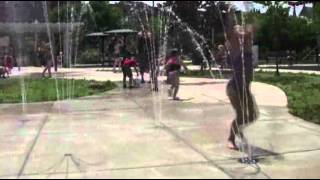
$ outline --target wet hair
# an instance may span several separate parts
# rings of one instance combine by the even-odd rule
[[[131,58],[133,55],[133,53],[128,52],[128,53],[124,55],[124,59],[129,58]]]
[[[170,53],[170,56],[177,56],[178,54],[178,50],[176,49],[172,49]]]

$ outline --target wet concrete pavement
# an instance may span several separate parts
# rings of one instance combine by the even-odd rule
[[[225,145],[228,133],[228,126],[234,115],[233,110],[225,93],[226,80],[219,80],[195,78],[182,78],[180,97],[185,100],[180,102],[168,100],[166,96],[166,87],[163,83],[159,93],[151,93],[147,84],[138,89],[126,90],[119,88],[98,96],[94,96],[64,101],[26,104],[0,104],[0,145],[0,178],[319,178],[320,158],[320,130],[319,126],[306,122],[288,113],[286,96],[279,88],[260,83],[254,83],[252,89],[259,105],[260,117],[256,123],[246,128],[245,133],[249,141],[254,156],[259,160],[257,164],[242,164],[238,162],[239,158],[246,157],[247,153],[228,150]],[[109,72],[98,72],[93,69],[89,70],[76,69],[77,75],[72,78],[81,78],[119,81],[122,75]],[[37,69],[29,70],[26,74],[37,71]]]

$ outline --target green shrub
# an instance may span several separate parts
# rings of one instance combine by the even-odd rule
[[[77,62],[77,63],[82,64],[96,64],[101,62],[100,54],[99,50],[95,49],[90,49],[86,50],[80,54],[78,59]]]

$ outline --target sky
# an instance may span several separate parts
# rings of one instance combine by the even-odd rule
[[[246,11],[249,9],[253,9],[252,8],[260,10],[261,13],[264,13],[266,10],[266,8],[262,5],[254,3],[249,3],[252,1],[229,1],[232,2],[239,10]],[[297,6],[296,9],[297,14],[299,14],[303,7],[302,4],[301,6]],[[151,6],[153,1],[141,1],[139,2],[143,2]],[[155,1],[155,4],[161,4],[165,2],[166,1]],[[289,14],[292,15],[293,13],[293,8],[291,8]],[[118,1],[109,1],[112,3],[116,3],[120,1]]]

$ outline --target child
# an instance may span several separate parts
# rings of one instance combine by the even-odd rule
[[[218,51],[217,51],[215,59],[216,59],[217,64],[221,65],[220,66],[220,69],[223,70],[224,66],[226,63],[227,55],[226,57],[226,52],[224,46],[225,45],[219,45],[218,47]]]
[[[50,51],[50,47],[47,43],[44,48],[39,48],[39,57],[41,61],[42,66],[44,66],[44,69],[42,73],[42,77],[45,77],[45,74],[48,70],[49,78],[51,78],[51,68],[53,64],[51,55]]]
[[[126,88],[126,78],[129,77],[129,87],[130,89],[133,88],[133,76],[131,68],[132,67],[134,68],[137,74],[138,77],[139,75],[137,68],[137,63],[133,55],[127,55],[122,62],[123,79],[123,88]]]
[[[178,56],[178,51],[173,49],[168,58],[166,63],[166,67],[168,79],[167,80],[168,82],[171,86],[168,91],[169,98],[173,97],[173,100],[181,100],[177,97],[178,89],[179,91],[180,80],[180,76],[181,66],[183,66],[186,71],[187,69],[186,65],[182,62]]]
[[[57,63],[60,68],[63,66],[63,53],[64,52],[60,51],[56,58],[57,59]]]
[[[11,74],[11,72],[13,68],[13,57],[10,55],[5,55],[4,60],[4,67],[8,73],[9,74]]]
[[[252,55],[252,51],[253,33],[256,31],[252,25],[241,26],[236,24],[234,20],[235,11],[236,10],[230,7],[228,11],[226,31],[227,39],[229,47],[230,57],[233,74],[227,85],[227,94],[234,109],[236,114],[235,118],[230,125],[228,143],[227,145],[229,149],[238,150],[235,140],[236,136],[239,136],[242,140],[246,140],[243,133],[243,128],[247,126],[252,123],[258,119],[258,111],[254,97],[251,91],[251,83],[253,80],[253,73],[254,71]],[[239,42],[239,39],[242,39],[242,43]]]
[[[115,73],[117,72],[116,67],[118,66],[120,69],[121,62],[122,58],[121,60],[120,54],[123,46],[123,43],[121,39],[116,39],[115,42],[116,40],[114,47],[114,59],[113,72]]]

